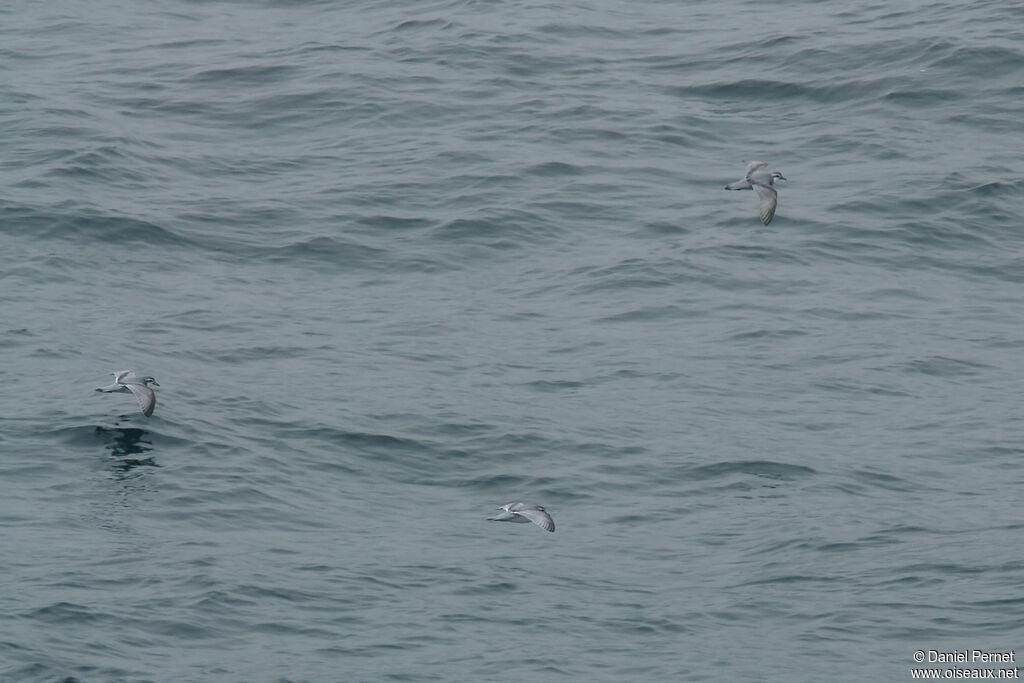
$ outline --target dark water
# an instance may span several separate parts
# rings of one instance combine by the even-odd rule
[[[477,2],[11,3],[0,9],[0,420],[0,679],[7,681],[429,681],[910,680],[914,650],[1024,650],[1024,355],[1024,164],[1021,159],[1024,10],[1012,3]],[[722,191],[753,157],[785,172],[775,222],[761,226],[753,193]],[[123,367],[159,380],[156,414],[142,418],[129,395],[93,393]],[[485,522],[497,505],[519,499],[547,506],[559,529]]]

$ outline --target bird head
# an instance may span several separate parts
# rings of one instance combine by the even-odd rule
[[[787,180],[782,174],[781,172],[775,171],[771,173],[771,179],[773,183],[776,180]]]

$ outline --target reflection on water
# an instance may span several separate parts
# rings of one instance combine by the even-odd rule
[[[135,428],[118,428],[110,429],[102,427],[96,427],[96,433],[108,441],[108,446],[113,456],[119,458],[115,465],[116,468],[125,472],[139,466],[158,466],[152,457],[147,455],[152,449],[152,442],[144,440],[146,430]]]

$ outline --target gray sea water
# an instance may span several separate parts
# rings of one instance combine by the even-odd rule
[[[1024,95],[1024,11],[1018,3],[591,0],[372,2],[7,2],[0,15],[0,681],[911,681],[915,650],[1024,652],[1024,171],[1021,118]],[[763,159],[784,174],[775,221],[761,225],[754,193],[722,191],[742,174],[745,159]],[[155,415],[143,418],[130,395],[93,392],[127,367],[159,380]],[[558,531],[485,521],[498,506],[517,499],[547,507]]]

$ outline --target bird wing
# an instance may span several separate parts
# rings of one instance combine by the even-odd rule
[[[745,176],[749,176],[753,172],[760,168],[766,167],[768,162],[760,161],[749,161],[746,169]]]
[[[523,509],[514,513],[522,516],[541,527],[550,532],[555,532],[555,525],[550,515],[543,510],[537,509]]]
[[[516,513],[505,511],[504,510],[491,517],[487,519],[490,521],[514,521],[518,515]]]
[[[775,214],[777,206],[777,193],[775,189],[768,185],[755,183],[754,188],[760,199],[760,216],[763,224],[768,225],[772,220]]]
[[[146,384],[145,380],[137,375],[134,370],[123,372],[118,378],[117,382],[124,384]]]
[[[136,398],[144,416],[148,417],[152,415],[156,403],[154,391],[144,384],[130,383],[124,385]]]
[[[752,185],[746,178],[744,178],[732,183],[725,186],[725,190],[738,190],[751,189]]]

